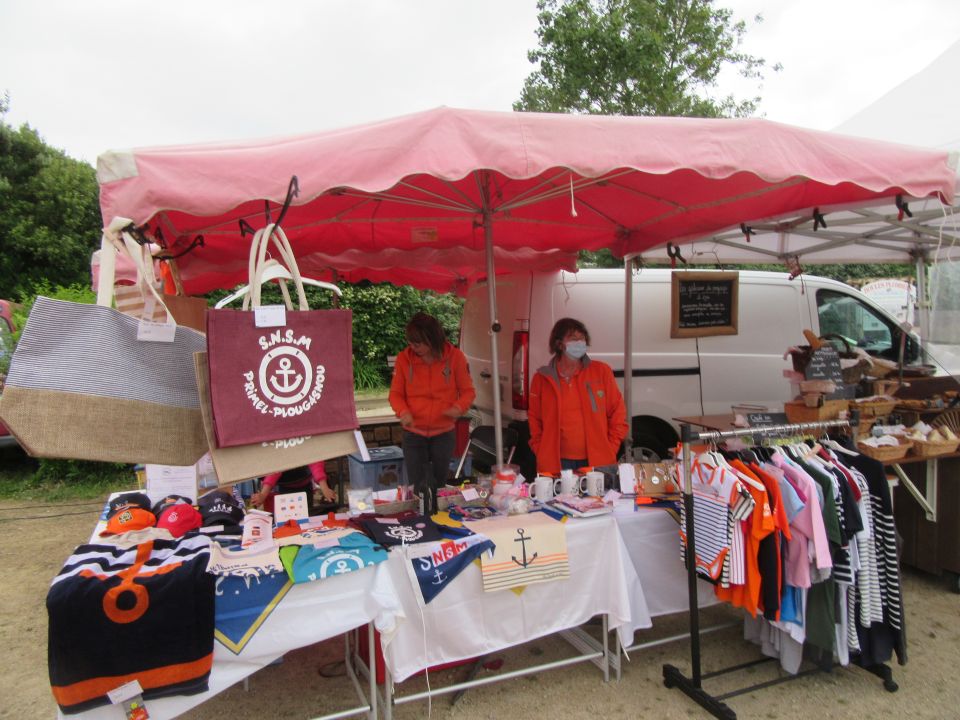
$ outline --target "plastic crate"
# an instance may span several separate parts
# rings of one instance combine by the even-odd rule
[[[403,453],[400,447],[394,446],[387,446],[376,448],[369,448],[370,461],[364,461],[359,453],[350,453],[349,458],[349,473],[351,489],[368,489],[379,490],[397,487],[402,484],[406,484],[403,457]]]

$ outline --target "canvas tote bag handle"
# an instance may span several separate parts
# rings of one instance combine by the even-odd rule
[[[273,223],[256,233],[252,243],[248,267],[250,291],[244,300],[243,308],[248,309],[248,303],[254,308],[261,306],[261,294],[264,271],[275,261],[266,260],[266,252],[271,242],[280,255],[282,263],[290,273],[297,291],[299,310],[309,310],[301,274],[291,247],[282,229]],[[281,283],[281,289],[288,308],[293,306],[285,284]]]
[[[177,324],[156,287],[157,280],[149,247],[139,245],[124,228],[130,225],[131,221],[125,218],[116,217],[103,232],[101,243],[100,270],[97,293],[97,305],[111,307],[114,293],[116,258],[118,252],[126,255],[134,264],[137,269],[137,284],[145,300],[148,293],[152,293],[157,303],[166,311],[168,324]]]

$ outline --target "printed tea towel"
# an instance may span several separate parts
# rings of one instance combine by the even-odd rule
[[[569,577],[569,566],[565,530],[565,525],[542,513],[489,518],[475,521],[470,524],[470,529],[492,541],[495,547],[494,552],[481,554],[481,567],[484,590],[488,592],[507,589]]]

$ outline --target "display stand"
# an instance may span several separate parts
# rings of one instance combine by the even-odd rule
[[[702,686],[702,680],[749,668],[773,660],[766,657],[706,674],[701,673],[699,610],[697,599],[697,578],[695,566],[696,555],[692,487],[692,482],[684,482],[684,510],[687,536],[686,565],[688,580],[692,675],[688,678],[675,665],[663,664],[663,679],[666,687],[679,689],[717,718],[724,720],[736,720],[736,712],[724,703],[727,698],[790,681],[815,672],[832,670],[832,665],[820,666],[791,675],[741,688],[718,695],[709,694]],[[714,443],[731,438],[749,436],[791,436],[834,428],[857,427],[857,416],[851,419],[769,426],[730,431],[695,433],[687,423],[681,426],[683,478],[691,479],[691,444],[696,441]],[[883,679],[885,689],[892,692],[897,689],[889,667],[883,664],[863,668]]]

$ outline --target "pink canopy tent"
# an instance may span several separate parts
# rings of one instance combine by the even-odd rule
[[[521,250],[573,252],[608,247],[617,255],[635,253],[667,241],[684,242],[748,222],[794,213],[870,204],[900,194],[912,198],[935,196],[952,203],[955,175],[945,153],[796,128],[757,119],[644,118],[489,112],[443,108],[349,128],[283,138],[107,152],[97,160],[104,222],[120,215],[161,234],[171,252],[177,253],[203,234],[204,245],[178,259],[180,274],[189,293],[238,282],[245,276],[248,243],[238,230],[240,218],[257,227],[264,225],[264,200],[277,206],[285,200],[288,179],[296,174],[302,192],[291,204],[282,223],[298,258],[318,253],[335,266],[337,256],[368,257],[372,267],[379,252],[460,249],[474,250],[475,272],[494,278],[495,246],[510,269],[523,269]],[[401,281],[419,262],[400,253],[383,275]],[[488,284],[492,318],[497,318],[494,280]],[[492,357],[497,357],[497,332],[492,332]],[[494,402],[499,404],[499,384],[494,377]],[[452,266],[436,254],[436,266]]]

